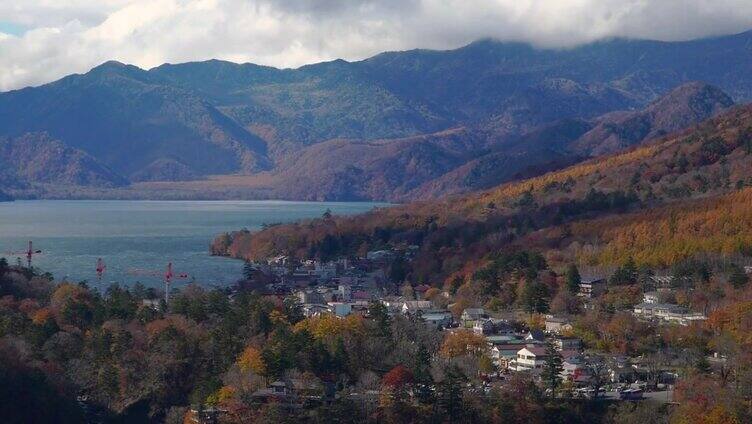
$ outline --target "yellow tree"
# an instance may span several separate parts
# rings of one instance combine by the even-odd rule
[[[242,372],[252,372],[258,375],[266,375],[267,368],[262,356],[261,351],[252,346],[247,346],[237,359],[237,363]]]
[[[461,356],[471,355],[480,357],[488,351],[488,343],[484,337],[471,331],[461,330],[448,333],[445,337],[439,352],[441,356],[449,359]]]

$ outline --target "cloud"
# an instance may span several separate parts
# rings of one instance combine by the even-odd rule
[[[744,31],[752,26],[752,10],[747,0],[290,0],[75,0],[0,0],[0,15],[4,24],[0,28],[0,91],[48,82],[73,72],[84,72],[102,62],[112,59],[148,68],[167,62],[173,63],[214,58],[287,67],[338,58],[358,60],[383,51],[416,48],[455,48],[480,38],[522,41],[545,47],[565,47],[613,36],[667,40],[679,40]]]

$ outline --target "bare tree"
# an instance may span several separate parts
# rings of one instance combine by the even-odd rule
[[[597,399],[603,386],[609,379],[609,367],[607,361],[602,357],[598,355],[586,355],[584,362],[584,366],[587,371],[590,378],[590,386],[594,391],[594,399]]]

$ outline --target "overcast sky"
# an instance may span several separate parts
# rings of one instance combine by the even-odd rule
[[[752,28],[752,0],[0,0],[0,91],[48,82],[74,72],[84,72],[102,62],[112,59],[148,68],[167,62],[175,63],[213,58],[288,67],[338,58],[358,60],[386,50],[401,50],[419,47],[445,49],[458,47],[480,38],[491,37],[503,40],[529,41],[539,46],[566,47],[609,36],[677,40],[740,32]]]

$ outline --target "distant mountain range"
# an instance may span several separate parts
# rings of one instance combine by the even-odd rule
[[[170,197],[169,189],[180,189],[180,197],[265,197],[331,200],[400,200],[431,197],[489,187],[502,182],[565,166],[585,157],[607,153],[690,126],[737,102],[752,100],[752,33],[675,43],[614,39],[563,50],[539,49],[523,44],[482,40],[453,51],[419,50],[385,53],[360,62],[331,61],[290,70],[213,60],[157,67],[149,71],[110,61],[82,75],[72,75],[47,85],[0,93],[0,147],[0,179],[10,194],[52,196],[61,195],[56,186],[79,196]],[[209,175],[249,175],[240,186],[227,191],[219,177],[212,186],[201,180]]]

